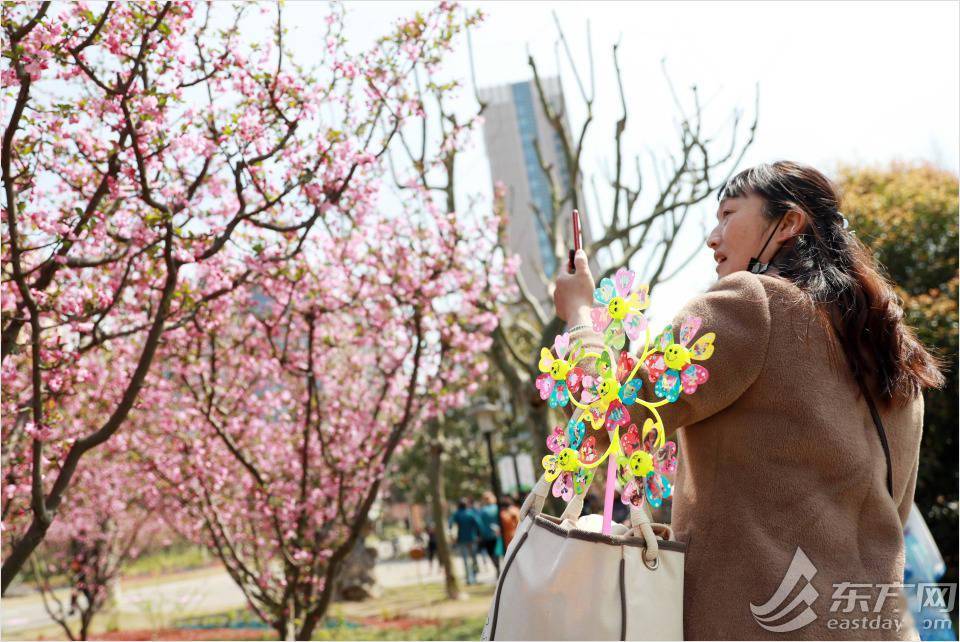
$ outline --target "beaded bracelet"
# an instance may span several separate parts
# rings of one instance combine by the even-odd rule
[[[597,352],[601,353],[606,351],[607,347],[601,342],[596,342],[584,341],[581,348],[589,352]]]
[[[571,339],[584,339],[582,338],[594,339],[602,343],[603,341],[603,335],[594,331],[590,326],[573,331],[569,331],[568,334]]]
[[[602,336],[597,334],[584,332],[584,333],[573,335],[570,336],[571,340],[576,341],[581,341],[585,346],[590,345],[596,347],[605,347]]]

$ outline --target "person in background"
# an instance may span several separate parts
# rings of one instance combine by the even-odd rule
[[[499,510],[495,497],[491,492],[487,491],[482,496],[482,506],[477,509],[480,523],[480,546],[487,554],[493,563],[498,577],[500,570],[499,556],[497,549],[497,544],[500,531]]]
[[[629,525],[629,508],[621,502],[614,502],[612,513],[612,518],[615,522],[627,525]],[[601,501],[598,513],[602,513],[603,507]]]
[[[935,586],[951,586],[948,584],[938,584],[947,569],[942,556],[918,506],[913,504],[904,528],[905,563],[904,568],[904,587]],[[923,590],[906,589],[903,593],[907,603],[913,626],[919,639],[925,641],[957,641],[950,616],[949,610],[930,604],[931,600],[924,600]]]
[[[436,529],[432,524],[426,528],[427,542],[427,547],[428,569],[432,571],[433,567],[433,563],[437,552],[437,546]]]
[[[510,545],[519,524],[519,509],[510,497],[506,497],[501,500],[499,517],[503,530],[502,537],[505,550]]]
[[[476,550],[481,524],[477,513],[471,506],[471,501],[467,498],[463,498],[458,503],[457,510],[449,517],[449,525],[456,525],[457,533],[455,546],[459,550],[464,562],[467,585],[476,584],[477,564]]]

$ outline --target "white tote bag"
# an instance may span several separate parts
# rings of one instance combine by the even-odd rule
[[[584,493],[572,498],[560,519],[540,514],[551,483],[542,477],[521,507],[520,524],[509,546],[481,640],[683,640],[682,610],[685,544],[675,541],[671,527],[654,523],[645,508],[631,508],[631,529],[616,523],[610,536],[601,534],[601,516],[595,515],[581,516]]]

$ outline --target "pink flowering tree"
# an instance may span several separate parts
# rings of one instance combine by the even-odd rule
[[[95,11],[83,3],[26,2],[4,5],[2,184],[2,287],[3,592],[45,536],[63,504],[83,456],[118,434],[144,392],[162,345],[194,325],[207,309],[268,274],[279,274],[300,253],[314,229],[351,221],[351,211],[370,198],[376,162],[411,109],[409,71],[415,64],[436,64],[451,45],[455,7],[442,4],[378,41],[369,51],[349,55],[342,32],[342,11],[332,8],[311,69],[295,64],[284,45],[281,6],[177,2],[108,3]],[[274,24],[272,37],[257,38],[264,24]]]
[[[118,579],[124,564],[137,558],[146,545],[158,536],[161,524],[157,517],[147,510],[136,487],[130,483],[132,468],[126,453],[113,447],[113,440],[82,461],[63,505],[63,512],[51,526],[44,541],[30,557],[32,576],[49,617],[59,625],[69,640],[87,640],[95,616],[109,604],[111,590]]]
[[[183,533],[210,548],[243,591],[252,609],[284,639],[308,639],[330,604],[339,570],[364,530],[395,453],[408,442],[424,422],[463,405],[483,381],[496,316],[484,311],[486,298],[503,286],[506,277],[487,258],[496,246],[497,219],[444,212],[426,195],[417,195],[391,215],[373,202],[350,211],[351,220],[331,225],[308,242],[310,251],[251,286],[238,289],[194,318],[190,326],[177,330],[161,350],[166,373],[145,391],[136,421],[146,429],[131,434],[131,444],[143,458],[145,486],[157,489],[157,502],[182,525]],[[168,407],[171,397],[180,400],[175,409]]]

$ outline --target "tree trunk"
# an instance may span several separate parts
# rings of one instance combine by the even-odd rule
[[[9,587],[33,552],[44,538],[51,522],[45,521],[35,513],[28,529],[22,538],[14,544],[2,566],[2,574],[0,595],[4,595]]]
[[[278,640],[290,642],[298,640],[294,623],[292,618],[287,618],[280,622],[277,628]]]
[[[334,600],[341,601],[362,601],[381,596],[381,591],[376,581],[375,570],[378,555],[376,549],[365,544],[364,540],[370,529],[369,524],[364,527],[364,531],[357,540],[352,551],[344,560],[335,584]]]
[[[85,641],[89,639],[89,630],[92,623],[94,612],[93,614],[92,607],[89,611],[85,612],[81,615],[81,625],[79,633],[79,640]]]
[[[532,454],[535,464],[539,463],[542,458],[549,453],[546,444],[546,439],[550,432],[550,425],[549,409],[546,403],[531,403],[528,409],[527,419],[528,429],[532,446]]]
[[[445,526],[447,517],[444,509],[446,502],[443,484],[442,467],[442,446],[439,440],[440,426],[438,420],[430,421],[428,432],[430,443],[430,456],[428,464],[428,471],[431,493],[430,501],[436,541],[438,560],[444,572],[446,593],[448,598],[453,600],[460,599],[460,589],[454,571],[449,543],[447,539]]]

